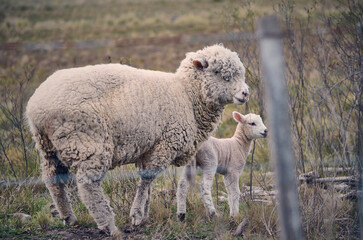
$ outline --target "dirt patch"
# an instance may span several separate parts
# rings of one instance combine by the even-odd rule
[[[73,228],[63,228],[46,230],[44,233],[30,233],[13,236],[4,238],[4,239],[9,240],[28,239],[41,240],[50,239],[73,240],[99,239],[105,240],[109,240],[113,239],[102,231],[96,228],[90,227],[77,227]],[[129,230],[133,228],[131,226],[123,230],[122,236],[117,239],[123,240],[140,239],[150,238],[145,235],[141,229],[137,229]]]
[[[98,229],[97,228],[75,227],[77,228],[59,229],[53,229],[45,231],[44,233],[35,235],[30,233],[29,234],[25,234],[14,236],[15,237],[5,238],[6,239],[57,239],[68,240],[101,239],[110,239],[107,235]]]

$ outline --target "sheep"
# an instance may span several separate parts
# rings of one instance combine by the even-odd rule
[[[266,137],[268,132],[260,116],[251,113],[244,116],[237,112],[233,112],[233,118],[238,123],[233,138],[219,139],[211,137],[201,145],[195,156],[195,161],[184,167],[182,175],[178,183],[177,194],[177,212],[179,220],[184,221],[186,212],[186,199],[189,187],[192,181],[192,170],[197,166],[201,168],[202,174],[201,179],[198,185],[200,196],[210,218],[216,217],[216,210],[213,204],[211,190],[213,183],[213,178],[216,173],[223,175],[224,182],[228,195],[228,202],[230,210],[230,217],[236,217],[239,212],[239,200],[240,196],[239,181],[239,177],[242,172],[251,147],[251,143],[254,139]]]
[[[249,100],[249,88],[245,81],[245,69],[237,54],[221,45],[216,44],[187,54],[175,73],[139,69],[119,64],[104,64],[59,70],[46,79],[36,90],[27,105],[26,114],[31,132],[42,157],[42,177],[65,224],[72,225],[77,222],[64,184],[68,177],[70,168],[75,171],[76,182],[81,200],[85,205],[99,228],[112,236],[118,236],[120,232],[115,225],[113,212],[101,189],[101,182],[107,172],[117,166],[134,163],[139,169],[140,180],[130,212],[131,221],[134,227],[140,225],[148,219],[151,193],[151,185],[156,176],[170,165],[181,166],[186,164],[192,157],[201,143],[206,140],[219,124],[225,105],[230,103],[241,104]]]

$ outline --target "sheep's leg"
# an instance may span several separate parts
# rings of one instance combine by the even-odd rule
[[[184,167],[183,172],[178,183],[177,192],[177,214],[180,221],[184,221],[185,220],[186,210],[186,200],[190,184],[190,183],[188,179],[188,174],[190,174],[190,169],[188,168],[193,167],[188,165],[189,166]]]
[[[53,202],[59,214],[59,217],[64,220],[64,223],[71,226],[75,224],[77,220],[74,214],[71,203],[68,197],[67,188],[65,184],[69,179],[69,172],[67,167],[63,166],[56,156],[53,154],[45,154],[42,164],[42,177],[45,184],[48,189],[53,200]]]
[[[202,169],[202,177],[198,185],[198,189],[203,203],[208,213],[211,218],[217,215],[216,210],[214,206],[212,197],[211,192],[213,184],[213,179],[216,172],[217,167],[215,166],[204,166]]]
[[[239,200],[240,196],[239,181],[239,174],[235,173],[229,173],[224,176],[224,182],[228,195],[228,202],[230,209],[230,217],[235,217],[238,215],[239,211]]]
[[[149,208],[151,197],[152,184],[157,175],[168,167],[176,156],[176,152],[170,149],[170,143],[166,142],[160,142],[159,145],[155,146],[154,150],[149,157],[149,158],[144,160],[142,164],[143,168],[139,173],[141,179],[139,183],[137,191],[130,212],[130,216],[132,219],[132,223],[134,226],[138,226],[146,221],[149,213]]]
[[[143,170],[139,172],[141,179],[139,183],[135,198],[134,199],[132,207],[131,206],[130,216],[132,219],[132,223],[134,226],[138,226],[146,221],[149,213],[149,207],[151,199],[151,190],[153,181],[157,176],[160,171],[161,170]]]
[[[152,187],[150,184],[150,186],[147,193],[148,194],[147,197],[145,204],[143,217],[145,221],[149,218],[149,213],[151,200],[152,192]]]
[[[94,162],[93,159],[89,159],[81,164],[81,165],[78,169],[76,176],[79,195],[82,201],[97,224],[98,228],[104,231],[112,236],[116,236],[120,235],[120,232],[115,225],[114,218],[114,214],[108,200],[106,200],[101,187],[101,182],[107,170],[105,168],[102,164],[97,164],[99,159],[103,158],[99,156]]]

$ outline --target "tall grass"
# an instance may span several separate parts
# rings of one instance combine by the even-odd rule
[[[293,137],[297,162],[297,173],[303,173],[314,170],[322,176],[332,176],[326,171],[327,167],[355,168],[358,175],[361,170],[359,160],[362,139],[361,122],[361,98],[363,89],[362,76],[362,49],[361,45],[362,31],[360,27],[363,17],[363,5],[357,1],[323,1],[307,2],[301,7],[302,3],[288,0],[276,1],[275,12],[280,17],[285,34],[283,37],[286,66],[285,72],[289,91],[289,107]],[[356,203],[341,199],[339,192],[330,189],[328,191],[316,185],[310,189],[305,186],[301,186],[301,200],[300,204],[304,222],[305,233],[308,238],[320,238],[324,236],[330,239],[336,238],[357,237],[358,221],[356,213],[358,211]],[[263,88],[259,57],[259,51],[256,41],[237,41],[232,45],[241,53],[242,59],[248,67],[248,75],[256,92],[248,103],[249,111],[264,112],[263,97],[263,91],[269,91]],[[226,23],[230,28],[255,32],[256,21],[259,15],[253,10],[258,6],[252,1],[234,1],[228,9],[232,14]]]

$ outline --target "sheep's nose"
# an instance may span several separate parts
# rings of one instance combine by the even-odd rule
[[[267,134],[268,132],[267,128],[266,130],[265,128],[264,133]]]
[[[248,91],[242,91],[242,95],[246,97],[248,96]]]

